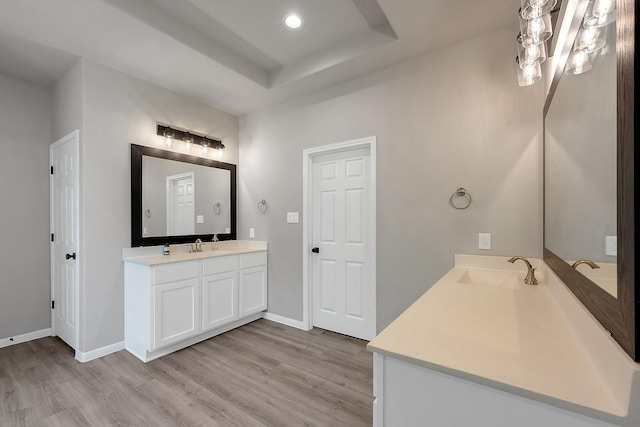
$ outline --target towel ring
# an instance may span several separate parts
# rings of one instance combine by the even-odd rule
[[[257,205],[258,210],[262,213],[266,213],[268,207],[267,203],[265,199],[262,199]]]
[[[220,203],[215,203],[213,207],[213,212],[217,215],[219,215],[221,212],[221,207]]]
[[[151,218],[151,213],[150,209],[146,209],[145,212],[146,219],[147,218]]]
[[[451,206],[457,209],[465,209],[469,207],[472,201],[472,199],[470,195],[465,188],[460,187],[452,195],[450,199]],[[453,202],[458,199],[460,198],[464,198],[464,201]]]

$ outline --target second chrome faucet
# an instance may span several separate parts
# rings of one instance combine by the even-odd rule
[[[514,256],[507,261],[513,263],[518,260],[522,260],[526,265],[528,270],[525,278],[524,283],[528,285],[537,285],[538,282],[535,276],[535,268],[533,268],[531,264],[525,257],[519,256]]]

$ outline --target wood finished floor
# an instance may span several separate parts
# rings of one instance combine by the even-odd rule
[[[370,426],[372,422],[372,354],[365,349],[366,342],[319,329],[306,332],[263,319],[151,362],[144,364],[126,351],[121,351],[87,363],[74,361],[72,350],[57,338],[45,338],[0,349],[0,426],[325,426]]]

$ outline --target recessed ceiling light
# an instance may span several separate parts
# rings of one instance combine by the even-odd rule
[[[285,16],[283,20],[285,26],[291,29],[296,29],[300,28],[303,24],[303,19],[299,16],[295,14],[290,14],[286,16]]]

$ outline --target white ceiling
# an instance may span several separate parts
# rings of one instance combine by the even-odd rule
[[[81,56],[235,114],[244,114],[330,86],[498,28],[513,27],[516,36],[518,0],[171,0],[0,0],[0,73],[43,85],[51,85]],[[290,31],[282,25],[283,16],[294,11],[304,18],[304,27]]]

